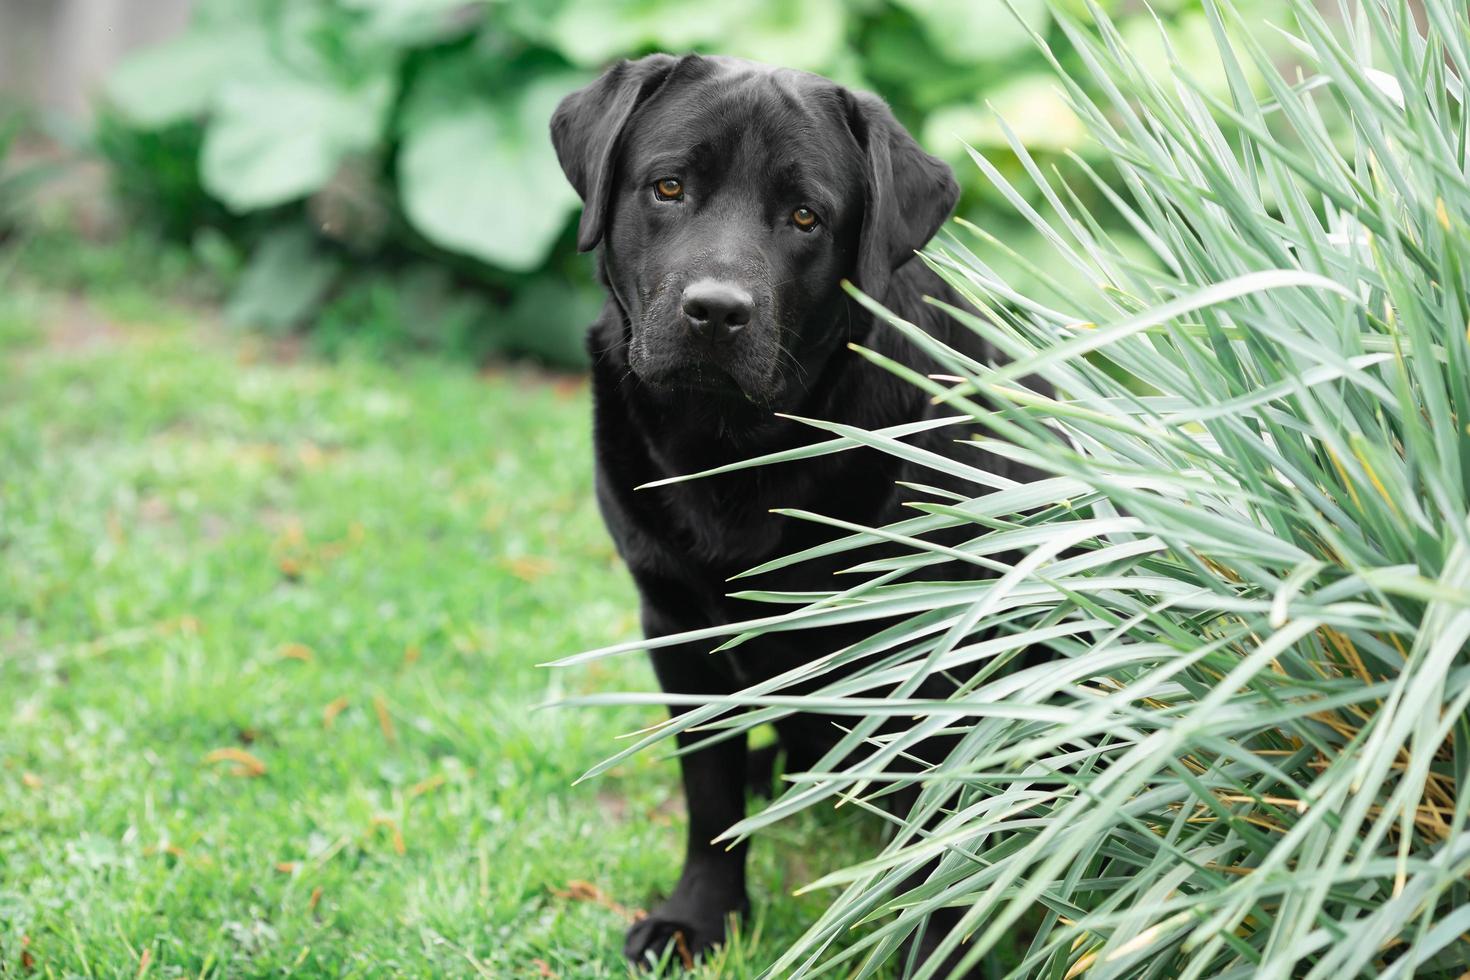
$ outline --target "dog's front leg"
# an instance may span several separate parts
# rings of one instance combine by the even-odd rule
[[[748,908],[745,880],[746,844],[714,843],[714,839],[745,815],[747,742],[743,734],[679,756],[688,818],[687,840],[683,869],[670,897],[628,930],[624,953],[633,964],[648,965],[658,960],[673,942],[677,957],[686,951],[695,957],[723,941],[731,914],[744,915]],[[716,695],[733,689],[704,647],[682,645],[653,651],[652,660],[661,686],[666,693]],[[666,635],[681,627],[645,606],[644,621],[646,636]],[[681,749],[708,736],[709,732],[683,733],[677,737]],[[687,710],[687,706],[671,706],[673,715]]]

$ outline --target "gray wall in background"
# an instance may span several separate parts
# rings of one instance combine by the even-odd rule
[[[192,0],[0,0],[0,96],[44,109],[58,110],[73,116],[85,116],[100,85],[110,69],[134,48],[174,35],[186,25]]]

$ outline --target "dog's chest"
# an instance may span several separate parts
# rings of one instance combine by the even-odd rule
[[[844,534],[838,527],[771,511],[802,511],[867,526],[879,526],[895,519],[895,460],[874,450],[859,449],[733,471],[651,487],[645,485],[722,467],[819,440],[821,433],[796,423],[772,423],[764,435],[730,442],[709,421],[639,404],[602,364],[595,392],[599,503],[621,553],[642,588],[663,589],[666,583],[699,607],[706,622],[752,615],[749,607],[732,611],[727,594],[745,588],[807,591],[833,587],[831,572],[850,555],[828,562],[802,562],[777,573],[731,583],[731,577]]]
[[[794,531],[792,519],[771,513],[775,507],[800,507],[807,502],[791,499],[790,487],[772,487],[770,482],[740,473],[684,484],[677,484],[644,492],[659,493],[663,520],[649,530],[666,530],[665,546],[676,552],[679,559],[697,567],[713,579],[722,580],[786,553]]]

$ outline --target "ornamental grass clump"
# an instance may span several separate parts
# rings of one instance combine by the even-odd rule
[[[1197,83],[1198,65],[1176,64],[1172,85],[1151,79],[1098,8],[1082,21],[1057,12],[1091,79],[1058,78],[1114,171],[1043,172],[1017,140],[1010,147],[1036,193],[1022,193],[984,156],[974,161],[1050,244],[1048,255],[1011,256],[1013,266],[1076,269],[1095,287],[1054,296],[1019,294],[994,269],[1005,244],[970,226],[924,257],[975,306],[949,311],[1009,354],[1006,365],[967,361],[902,321],[889,321],[950,365],[945,376],[908,378],[993,435],[984,447],[1049,474],[1004,500],[919,497],[911,521],[849,533],[826,552],[902,539],[909,553],[856,566],[828,595],[752,595],[791,607],[723,631],[733,637],[842,619],[902,622],[791,677],[700,706],[638,740],[629,753],[692,726],[722,738],[802,707],[851,716],[851,764],[789,777],[783,794],[728,833],[746,836],[805,807],[845,802],[881,813],[880,797],[916,785],[920,803],[875,856],[809,884],[834,894],[826,914],[769,971],[775,977],[892,970],[900,943],[935,906],[964,907],[966,956],[1015,977],[1453,977],[1470,968],[1470,795],[1457,792],[1470,756],[1470,113],[1470,20],[1462,0],[1286,0],[1277,25],[1244,24],[1227,2],[1206,2],[1227,86]],[[1010,573],[986,581],[934,583],[925,571],[960,557],[924,536],[957,525],[974,531],[962,552],[1021,555]],[[972,674],[947,701],[901,704],[912,723],[894,735],[879,726],[896,708],[871,694],[909,690],[916,675],[962,667]],[[941,731],[960,735],[954,752],[938,767],[899,765],[915,742]],[[844,663],[855,668],[793,701],[781,684],[814,682]],[[840,443],[895,448],[894,434],[846,432]],[[916,888],[905,879],[936,857],[940,870]],[[1120,215],[1136,238],[1115,236]]]

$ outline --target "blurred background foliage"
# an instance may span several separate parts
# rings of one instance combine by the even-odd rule
[[[1076,57],[1041,0],[976,0],[758,0],[750,4],[681,0],[202,0],[184,34],[131,55],[107,80],[94,138],[130,218],[192,248],[222,280],[233,321],[282,333],[307,327],[325,348],[359,341],[385,350],[429,348],[476,358],[522,352],[565,366],[582,362],[581,334],[601,303],[590,262],[576,254],[572,238],[579,202],[560,172],[547,137],[548,118],[559,99],[616,59],[658,50],[732,54],[809,70],[882,95],[926,146],[952,162],[966,189],[960,211],[1025,255],[1032,235],[967,158],[966,142],[1020,176],[1000,116],[1043,165],[1108,167],[1058,90],[1029,32],[1044,36],[1063,59]],[[1184,63],[1216,64],[1189,52],[1211,50],[1210,34],[1197,0],[1105,0],[1144,70],[1166,80],[1170,66],[1156,18]]]

